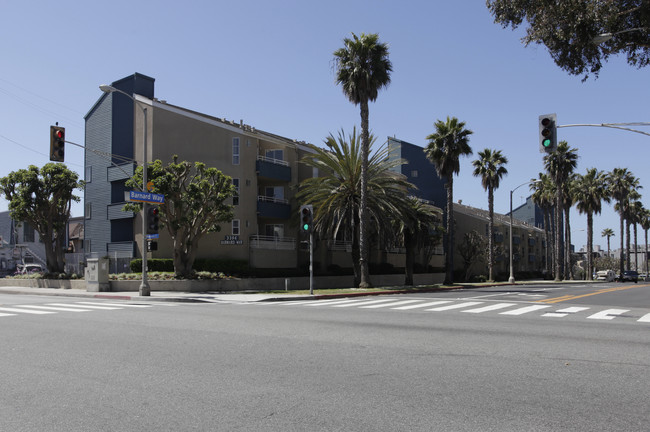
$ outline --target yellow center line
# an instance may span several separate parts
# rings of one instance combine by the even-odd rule
[[[539,303],[545,303],[549,304],[572,300],[595,295],[636,288],[649,287],[650,285],[635,285],[633,286],[627,286],[607,288],[603,289],[593,292],[585,294],[579,295],[566,295],[559,297],[536,301]]]

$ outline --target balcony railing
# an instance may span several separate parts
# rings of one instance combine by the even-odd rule
[[[288,250],[294,250],[296,247],[296,239],[288,237],[265,236],[259,235],[254,235],[250,237],[250,248],[261,249]]]

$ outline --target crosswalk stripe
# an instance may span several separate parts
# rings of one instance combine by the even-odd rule
[[[641,322],[650,322],[650,313],[649,313],[645,315],[638,320],[636,321]]]
[[[15,316],[16,314],[0,313],[0,317],[5,316]]]
[[[13,308],[6,308],[2,307],[4,308],[0,308],[0,311],[9,312],[23,313],[34,314],[48,314],[57,313],[55,312],[46,311],[34,310],[25,309]]]
[[[589,316],[586,318],[591,319],[611,320],[613,319],[617,316],[629,311],[630,310],[620,309],[608,309],[606,310],[605,310]]]
[[[361,300],[357,299],[347,299],[343,300],[339,299],[335,299],[331,300],[327,300],[319,302],[316,302],[312,304],[306,304],[306,306],[318,306],[323,305],[327,306],[337,304],[342,304],[359,302]]]
[[[582,311],[587,310],[590,308],[588,307],[570,307],[568,308],[560,309],[555,312],[551,312],[541,315],[544,317],[564,317],[571,313],[574,313]]]
[[[364,306],[360,307],[363,308],[379,308],[395,306],[414,303],[414,302],[418,302],[421,300],[399,300],[401,301],[397,301],[390,303],[384,303],[376,305]]]
[[[393,301],[393,299],[379,299],[381,300],[364,301],[360,301],[356,303],[346,304],[340,304],[332,306],[333,307],[344,307],[359,306],[363,306],[378,303]]]
[[[439,308],[426,309],[426,311],[443,311],[457,309],[481,304],[484,302],[463,302],[465,303],[456,304],[445,306],[437,307]]]
[[[500,312],[500,314],[507,315],[520,315],[537,310],[547,308],[552,306],[542,305],[531,305],[533,306],[529,306],[503,312]]]
[[[496,310],[516,305],[513,303],[498,303],[474,309],[464,310],[461,312],[468,313],[479,313]]]
[[[86,305],[108,306],[132,308],[149,308],[153,306],[153,305],[132,304],[124,303],[109,303],[87,302],[77,302],[75,303]]]
[[[122,308],[116,307],[99,306],[89,305],[82,305],[68,304],[56,303],[52,303],[51,306],[72,307],[78,308],[81,309],[88,309],[109,310],[118,310]]]
[[[87,309],[72,308],[64,307],[50,306],[36,305],[21,305],[21,307],[39,309],[47,310],[60,311],[81,312],[87,312],[91,310]]]
[[[437,305],[451,303],[451,301],[435,301],[431,302],[421,303],[418,304],[393,308],[393,309],[398,310],[409,310],[418,308],[422,308]]]

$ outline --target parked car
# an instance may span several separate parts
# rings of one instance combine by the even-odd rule
[[[17,273],[20,274],[40,273],[44,272],[44,271],[43,267],[39,264],[34,264],[30,263],[30,264],[19,265],[17,268]]]
[[[621,276],[619,276],[619,281],[623,282],[628,281],[632,281],[636,283],[638,282],[639,276],[638,272],[637,271],[629,270],[625,270]]]
[[[596,273],[596,280],[602,280],[607,282],[611,282],[615,280],[616,278],[616,274],[611,270],[601,270]]]

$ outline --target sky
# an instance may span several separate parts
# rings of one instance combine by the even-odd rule
[[[359,107],[350,103],[335,82],[333,54],[352,33],[378,33],[381,42],[387,43],[393,68],[390,84],[370,106],[370,128],[380,145],[390,136],[424,147],[436,121],[455,116],[474,132],[469,139],[474,155],[461,159],[461,171],[454,181],[454,200],[487,210],[487,195],[470,165],[484,148],[499,150],[508,158],[507,173],[495,194],[495,212],[508,213],[512,189],[514,208],[524,203],[529,190],[526,183],[543,171],[543,155],[539,152],[537,116],[557,112],[558,124],[649,122],[650,70],[628,66],[623,57],[611,57],[597,79],[571,76],[555,65],[544,45],[522,45],[523,28],[513,31],[495,24],[483,1],[389,1],[331,0],[327,2],[277,0],[199,1],[85,1],[5,0],[2,6],[0,93],[0,147],[2,151],[1,177],[31,164],[41,167],[49,162],[49,126],[57,122],[66,128],[66,140],[84,146],[84,116],[102,94],[98,87],[138,72],[154,78],[156,98],[213,116],[236,120],[279,135],[320,145],[328,135],[360,125]],[[559,128],[557,136],[579,152],[577,173],[584,174],[589,167],[607,171],[620,167],[628,168],[640,181],[644,205],[650,209],[649,136],[598,127]],[[614,229],[613,248],[620,242],[619,219],[611,203],[594,220],[594,244],[606,249],[606,239],[599,235],[605,227]],[[586,215],[571,211],[572,241],[578,250],[586,244]],[[83,148],[66,144],[66,166],[83,176]],[[83,203],[73,205],[72,216],[83,216]],[[0,197],[0,211],[6,211],[8,203]]]

